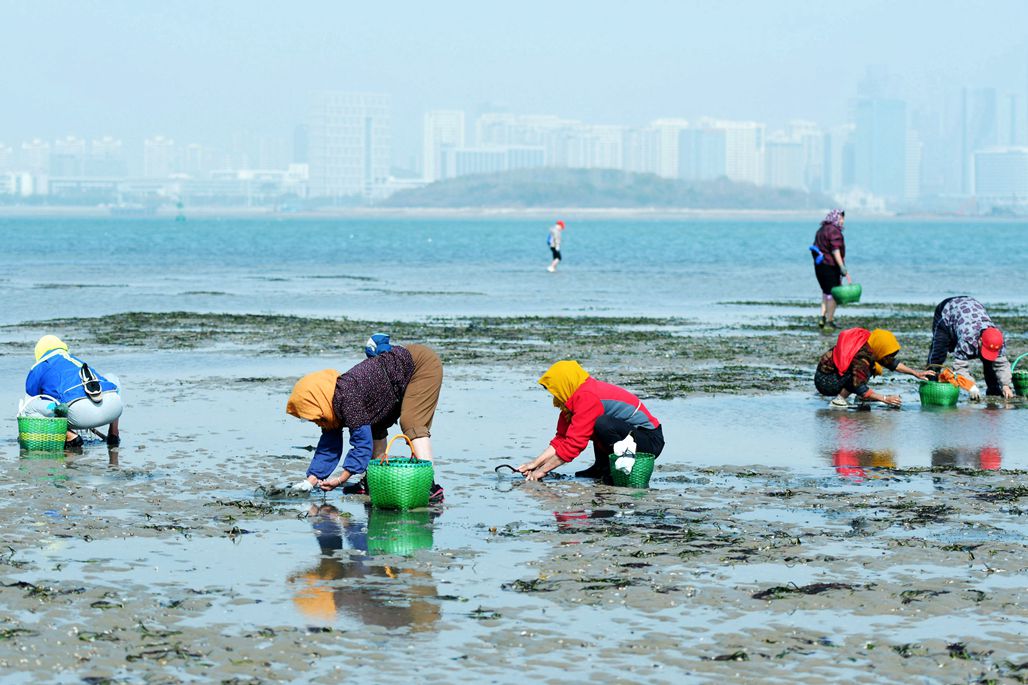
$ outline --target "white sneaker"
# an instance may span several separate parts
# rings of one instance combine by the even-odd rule
[[[556,268],[552,265],[547,267],[547,271],[552,273],[555,272]]]
[[[846,399],[839,397],[834,397],[829,404],[829,408],[834,409],[845,409],[849,407],[849,405]]]

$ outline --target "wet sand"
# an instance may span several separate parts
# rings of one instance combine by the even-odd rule
[[[904,410],[830,413],[808,388],[810,355],[831,343],[809,326],[809,316],[764,303],[739,306],[745,322],[713,331],[704,323],[653,320],[467,319],[391,325],[395,339],[423,339],[439,348],[448,367],[435,436],[447,501],[441,508],[399,515],[367,509],[364,497],[267,497],[268,487],[297,480],[305,469],[317,431],[283,414],[282,405],[293,379],[309,370],[353,364],[368,322],[262,317],[136,315],[66,322],[69,338],[118,371],[127,385],[123,448],[110,452],[98,442],[58,459],[18,451],[12,422],[1,445],[0,660],[4,682],[305,682],[320,675],[380,681],[707,682],[742,679],[775,682],[1022,682],[1028,679],[1025,602],[1028,439],[1022,402],[935,413],[918,409],[915,385],[902,376],[883,379],[904,394]],[[573,335],[586,367],[609,369],[604,377],[641,388],[668,428],[668,445],[647,492],[619,489],[566,478],[535,484],[493,474],[494,465],[530,459],[547,441],[556,417],[534,379]],[[912,356],[923,356],[925,308],[909,307],[873,317],[910,333]],[[22,348],[36,326],[5,329],[0,368],[5,377],[20,373]],[[762,344],[774,344],[778,363],[768,370]],[[750,314],[776,307],[772,318]]]

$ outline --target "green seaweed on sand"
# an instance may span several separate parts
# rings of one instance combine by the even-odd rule
[[[928,655],[928,651],[924,646],[917,643],[907,643],[899,645],[893,645],[892,648],[898,655],[904,658],[908,658]]]
[[[738,650],[731,653],[723,654],[711,657],[705,657],[706,660],[715,661],[731,661],[735,662],[748,661],[750,660],[749,655],[744,650]]]
[[[39,634],[35,631],[24,628],[0,628],[0,640],[10,640],[19,637],[31,637]]]
[[[119,638],[110,631],[103,631],[98,632],[90,631],[80,631],[77,636],[80,641],[87,642],[116,642],[120,641]]]
[[[847,590],[854,591],[862,586],[852,584],[833,582],[823,582],[800,586],[793,584],[786,586],[774,586],[755,593],[751,597],[760,600],[774,600],[796,595],[815,595],[834,590]]]
[[[518,579],[511,582],[501,585],[501,589],[522,593],[549,592],[557,590],[552,583],[543,578],[537,578],[530,580],[524,580]]]
[[[126,654],[125,659],[130,662],[145,661],[159,661],[163,662],[172,659],[191,660],[203,658],[205,654],[190,649],[184,646],[180,643],[176,643],[172,645],[155,647],[138,652],[134,654]]]
[[[921,601],[925,599],[946,594],[949,592],[944,590],[940,591],[923,589],[913,589],[900,592],[901,604],[908,604],[914,602]]]
[[[966,644],[962,642],[958,642],[947,645],[947,652],[951,659],[970,660],[981,660],[992,654],[993,650],[981,651],[977,651],[969,650]]]

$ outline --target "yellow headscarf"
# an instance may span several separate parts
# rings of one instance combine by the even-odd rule
[[[876,362],[890,355],[899,351],[901,347],[894,334],[887,330],[881,329],[876,329],[871,332],[867,342],[873,353]],[[881,364],[875,363],[874,375],[880,375],[883,371]]]
[[[576,361],[565,360],[555,363],[541,376],[538,382],[554,396],[554,406],[563,409],[568,399],[590,376]]]
[[[68,346],[60,339],[56,336],[52,335],[43,335],[36,344],[34,349],[35,359],[37,362],[49,351],[60,349],[68,353]]]
[[[334,394],[339,373],[331,368],[305,375],[296,383],[287,402],[286,412],[299,418],[317,423],[321,428],[334,429],[341,427],[341,423],[335,414],[332,404],[332,399]]]

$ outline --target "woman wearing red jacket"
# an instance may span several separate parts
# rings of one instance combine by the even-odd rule
[[[622,447],[631,445],[630,436],[635,446],[628,451],[659,455],[665,445],[661,424],[635,395],[617,386],[593,379],[576,361],[560,361],[551,366],[538,382],[553,395],[553,403],[560,411],[555,435],[545,450],[534,460],[517,468],[529,480],[538,480],[551,470],[578,457],[591,439],[597,461],[588,469],[577,472],[575,476],[597,478],[609,483],[610,469],[608,455],[618,452],[616,444]]]

